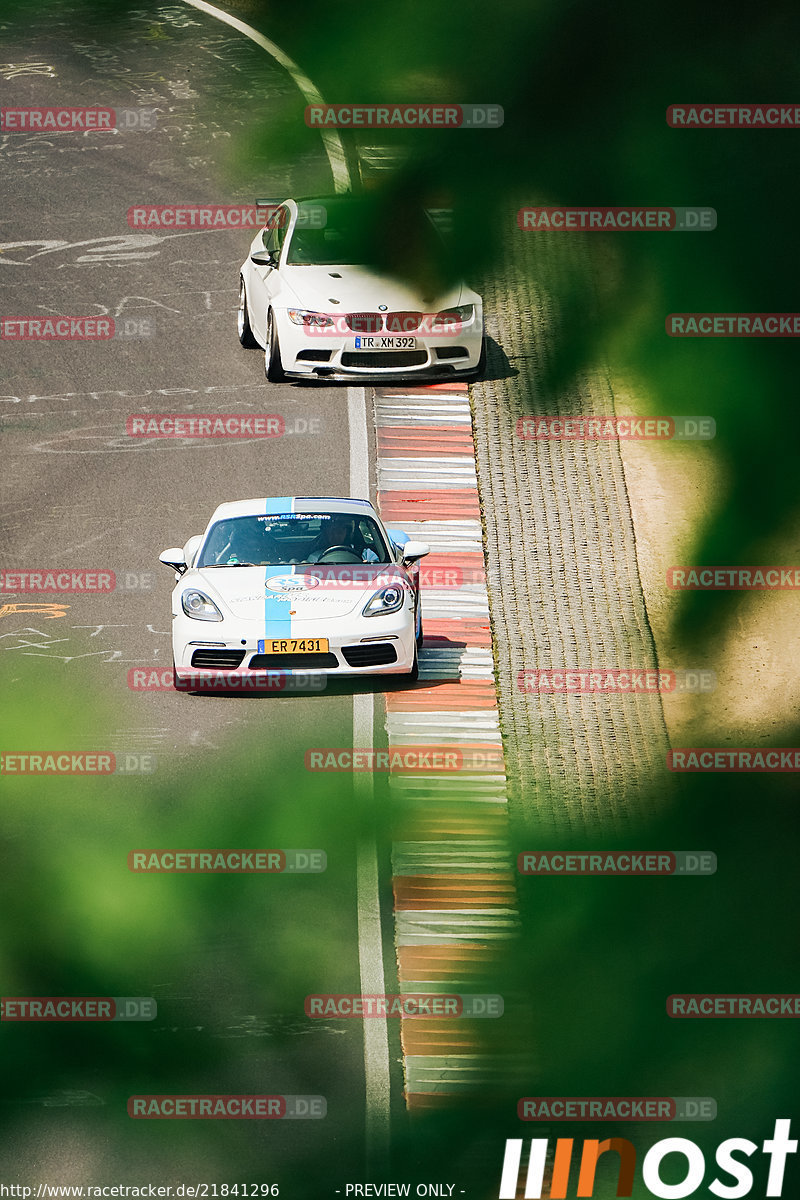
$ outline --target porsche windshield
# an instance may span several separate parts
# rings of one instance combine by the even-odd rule
[[[197,566],[201,568],[220,567],[286,565],[316,563],[390,563],[392,559],[379,527],[371,517],[352,513],[316,513],[310,514],[271,516],[250,515],[220,520],[211,529],[205,541]]]

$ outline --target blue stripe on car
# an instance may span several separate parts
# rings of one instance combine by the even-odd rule
[[[272,592],[265,586],[265,639],[285,639],[291,637],[292,623],[289,613],[291,606],[291,594]],[[270,516],[288,515],[294,512],[294,497],[279,497],[266,500],[265,515]],[[266,567],[264,581],[280,576],[295,573],[295,566],[279,565]]]

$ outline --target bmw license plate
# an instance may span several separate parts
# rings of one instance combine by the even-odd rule
[[[315,638],[287,638],[285,639],[267,639],[258,641],[258,654],[302,654],[329,653],[329,639]]]
[[[364,336],[355,336],[355,350],[416,350],[416,338],[409,336],[375,335]]]

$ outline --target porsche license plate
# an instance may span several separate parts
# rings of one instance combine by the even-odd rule
[[[329,653],[329,639],[317,638],[287,638],[285,639],[272,639],[258,640],[258,653],[263,654],[306,654]]]
[[[409,336],[375,335],[369,336],[355,336],[355,350],[416,350],[416,338]]]

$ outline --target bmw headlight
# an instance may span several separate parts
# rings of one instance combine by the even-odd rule
[[[195,619],[218,622],[223,620],[222,614],[214,602],[203,593],[196,590],[190,590],[183,593],[182,598],[182,607],[186,615]]]
[[[461,326],[468,324],[473,320],[475,313],[474,305],[469,304],[438,312],[434,320],[434,325],[455,326],[453,325]]]
[[[404,589],[395,585],[387,585],[373,595],[363,610],[363,616],[376,616],[395,612],[403,607],[405,596]]]
[[[289,309],[287,312],[290,319],[295,324],[314,327],[327,327],[334,324],[333,318],[325,314],[304,310]]]

